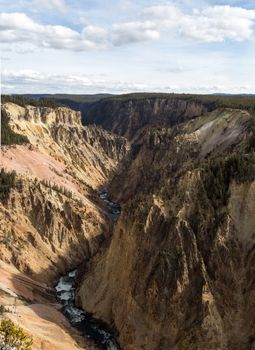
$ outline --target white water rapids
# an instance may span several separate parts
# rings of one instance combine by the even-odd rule
[[[107,350],[120,350],[120,348],[114,337],[113,333],[110,330],[103,322],[94,318],[89,314],[75,306],[75,286],[76,282],[77,268],[59,279],[59,281],[56,287],[57,298],[59,302],[63,305],[63,312],[73,326],[79,330],[83,334],[101,348]],[[110,210],[109,214],[114,222],[120,213],[120,206],[116,203],[112,202],[109,198],[106,191],[102,191],[100,194],[100,198],[105,201],[108,206]]]

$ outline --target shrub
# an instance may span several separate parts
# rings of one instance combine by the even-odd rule
[[[10,320],[9,319],[5,319],[1,321],[0,328],[0,341],[1,349],[4,350],[10,349],[25,350],[32,350],[32,348],[33,340],[27,335],[25,333],[23,329],[19,327],[16,327],[14,323]]]
[[[1,109],[1,144],[4,145],[21,144],[25,143],[29,143],[29,142],[26,136],[15,133],[10,127],[9,124],[9,118],[5,110],[3,109]]]
[[[212,204],[215,209],[227,205],[230,194],[230,183],[234,180],[239,183],[250,181],[254,179],[254,169],[252,161],[250,158],[246,158],[238,154],[234,154],[228,157],[223,157],[216,159],[211,160],[205,165],[203,170],[202,177],[207,194],[208,198]]]
[[[0,172],[0,201],[2,201],[2,202],[8,199],[9,197],[10,190],[15,187],[16,183],[16,173],[15,171],[9,172],[7,172],[2,168]]]
[[[49,188],[53,190],[66,196],[67,197],[72,199],[73,197],[73,193],[65,188],[64,186],[61,186],[46,180],[43,180],[41,181],[44,186]]]
[[[32,98],[27,97],[22,95],[2,95],[2,104],[7,103],[13,103],[19,105],[23,107],[29,105],[37,107],[44,107],[55,108],[63,106],[59,101],[57,101],[53,98],[44,98],[42,97],[38,99]]]
[[[0,315],[2,315],[7,312],[9,312],[9,309],[8,309],[2,305],[0,305]]]

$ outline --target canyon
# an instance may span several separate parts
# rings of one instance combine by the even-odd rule
[[[103,241],[111,235],[112,221],[109,217],[107,207],[100,199],[95,189],[102,185],[128,150],[128,143],[123,138],[112,135],[99,128],[81,126],[80,113],[64,108],[38,108],[30,106],[22,107],[8,102],[2,107],[8,115],[10,127],[16,132],[27,136],[29,143],[20,145],[2,146],[1,151],[0,167],[8,171],[16,171],[16,178],[15,183],[8,196],[1,201],[0,206],[1,239],[0,252],[1,260],[14,266],[23,279],[26,274],[34,281],[42,282],[46,286],[53,288],[59,276],[93,256],[99,249]],[[18,295],[23,306],[24,302],[33,302],[31,308],[41,302],[40,298],[21,295],[12,280],[17,275],[10,272],[8,282],[14,287],[10,290]],[[62,343],[55,345],[54,331],[47,340],[43,337],[38,345],[38,349],[56,349],[64,348]],[[54,291],[52,288],[48,307],[55,318],[59,318],[60,327],[63,322],[58,310],[51,305],[54,300]],[[72,345],[66,345],[75,348],[75,341]],[[42,285],[41,294],[45,293]],[[33,288],[33,283],[29,289]],[[2,304],[6,304],[3,299]]]
[[[75,294],[76,306],[106,323],[115,334],[122,350],[211,350],[255,350],[255,310],[254,306],[255,284],[254,273],[255,251],[254,217],[255,201],[254,115],[246,109],[220,106],[202,101],[176,97],[143,97],[124,96],[117,98],[104,98],[83,109],[82,113],[63,106],[52,108],[27,105],[23,106],[9,102],[3,104],[2,108],[8,116],[10,128],[16,133],[27,137],[28,143],[2,146],[0,166],[6,172],[16,171],[15,182],[6,197],[0,201],[0,268],[4,277],[0,286],[0,304],[9,306],[17,303],[18,312],[9,316],[35,338],[34,349],[94,349],[98,346],[83,336],[68,323],[61,313],[53,289],[61,275],[79,266]],[[98,194],[103,189],[107,189],[111,198],[122,206],[121,215],[114,222],[108,204]]]

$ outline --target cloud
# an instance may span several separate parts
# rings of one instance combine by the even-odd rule
[[[99,74],[97,76],[93,75],[57,74],[44,73],[33,70],[21,70],[15,71],[11,70],[3,70],[2,75],[2,93],[59,93],[69,93],[73,94],[107,92],[111,93],[148,92],[161,92],[192,93],[202,93],[206,94],[211,93],[255,93],[255,86],[248,85],[240,86],[231,85],[231,87],[226,85],[202,85],[182,84],[170,85],[146,84],[137,82],[131,83],[127,81],[109,80],[105,77]]]
[[[34,0],[35,7],[36,6],[42,6],[46,8],[47,9],[56,9],[61,12],[63,12],[67,11],[67,6],[65,2],[65,0]]]
[[[43,25],[36,22],[23,13],[0,13],[0,43],[14,43],[27,42],[39,47],[59,49],[65,49],[79,51],[104,47],[105,44],[104,39],[106,36],[106,31],[99,27],[87,26],[82,32],[78,32],[70,28],[60,25]]]
[[[112,40],[113,44],[117,46],[138,42],[154,40],[159,39],[160,35],[159,31],[158,31],[155,23],[148,21],[143,22],[130,22],[118,24],[113,24],[112,35]]]
[[[184,73],[190,71],[190,69],[185,68],[182,66],[178,65],[174,65],[174,66],[161,67],[157,70],[160,72],[162,72],[176,74]]]
[[[170,30],[174,33],[175,31],[184,36],[206,42],[221,42],[225,40],[241,41],[251,39],[253,32],[253,27],[255,23],[255,10],[250,10],[238,7],[224,6],[213,6],[202,9],[203,10],[194,9],[190,15],[183,12],[175,6],[171,5],[159,5],[146,8],[143,12],[143,16],[152,20],[161,28],[165,28],[166,30]]]
[[[60,25],[44,25],[36,22],[27,15],[23,13],[0,13],[0,43],[22,43],[26,42],[38,47],[44,48],[63,49],[75,51],[82,51],[94,49],[102,49],[111,46],[118,46],[128,44],[134,42],[138,42],[158,39],[160,35],[155,24],[148,21],[142,22],[132,22],[117,24],[113,24],[110,30],[98,26],[88,25],[79,32],[68,27]]]
[[[104,45],[106,43],[108,35],[108,31],[102,27],[89,25],[83,30],[83,33],[84,37],[85,37],[92,42]]]
[[[253,31],[255,23],[255,10],[250,10],[239,7],[223,6],[212,6],[201,9],[195,9],[190,13],[184,13],[178,6],[167,4],[169,5],[158,5],[145,8],[140,14],[137,21],[117,23],[109,24],[107,28],[95,25],[86,24],[84,28],[78,31],[63,25],[47,25],[37,22],[24,13],[15,12],[11,13],[0,13],[0,44],[4,50],[3,44],[29,43],[35,47],[75,51],[82,51],[98,49],[103,49],[116,46],[128,45],[134,43],[153,41],[158,40],[162,33],[167,34],[169,37],[178,35],[204,42],[222,42],[226,40],[239,41],[250,40],[253,36]],[[61,8],[67,4],[62,0],[36,0],[44,3],[44,6],[53,6]]]
[[[33,70],[20,70],[16,71],[10,70],[3,70],[2,75],[2,93],[23,93],[27,92],[48,93],[60,92],[65,93],[90,93],[105,92],[114,93],[136,91],[145,91],[148,86],[144,84],[116,81],[110,81],[100,74],[96,76],[92,75],[53,74],[45,73]]]

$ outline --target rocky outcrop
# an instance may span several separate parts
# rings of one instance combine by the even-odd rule
[[[128,151],[128,142],[122,138],[111,134],[99,128],[82,126],[80,113],[63,107],[53,108],[27,106],[23,107],[11,103],[7,103],[2,106],[7,113],[12,130],[27,137],[30,144],[14,146],[6,146],[1,148],[0,166],[9,171],[15,170],[17,174],[16,184],[7,199],[0,203],[1,237],[0,258],[5,261],[13,263],[20,271],[29,274],[32,278],[52,284],[56,277],[94,255],[110,232],[111,222],[94,189],[104,185],[107,179],[112,176],[117,169],[119,163]]]
[[[251,350],[255,348],[254,324],[255,320],[254,296],[255,292],[254,273],[254,206],[255,200],[254,119],[248,112],[223,108],[207,113],[210,107],[197,102],[174,98],[146,98],[121,101],[117,99],[102,100],[88,112],[88,123],[93,122],[128,138],[131,142],[95,126],[82,127],[79,113],[61,107],[56,109],[17,106],[9,103],[3,106],[8,114],[11,128],[16,132],[27,136],[30,144],[2,148],[0,166],[17,172],[17,179],[7,196],[0,201],[0,259],[15,266],[21,272],[31,276],[30,284],[43,282],[52,286],[58,275],[83,262],[83,269],[80,273],[81,282],[77,294],[77,301],[83,308],[112,325],[124,350],[146,349],[151,350]],[[122,203],[123,209],[112,234],[112,224],[95,191],[106,184],[114,198]],[[61,321],[52,310],[51,319]],[[36,292],[42,290],[37,284]],[[47,299],[44,291],[41,296]]]
[[[98,248],[100,240],[108,234],[109,220],[104,213],[92,188],[100,187],[113,174],[121,160],[128,152],[128,142],[122,138],[111,134],[99,128],[82,126],[80,113],[63,107],[53,108],[27,106],[23,107],[11,103],[7,103],[2,107],[7,113],[12,130],[27,137],[31,144],[1,147],[1,153],[0,166],[10,171],[15,170],[20,178],[20,189],[16,188],[12,192],[9,200],[1,204],[2,225],[10,231],[16,232],[17,239],[29,247],[27,251],[20,249],[16,249],[14,245],[4,249],[3,258],[12,261],[22,271],[27,271],[35,275],[47,270],[46,274],[51,280],[58,273],[93,255]],[[37,259],[41,259],[40,265]]]
[[[163,349],[194,350],[214,349],[225,350],[254,350],[254,327],[255,317],[253,296],[255,292],[254,273],[254,214],[255,181],[253,145],[254,135],[254,121],[249,113],[237,110],[222,109],[171,128],[159,128],[148,130],[138,148],[126,162],[123,173],[113,180],[111,192],[124,203],[122,213],[116,225],[110,246],[87,265],[77,298],[78,302],[87,310],[115,326],[118,332],[121,346],[126,350],[144,349],[153,350]]]
[[[96,253],[105,238],[109,237],[110,222],[103,210],[88,201],[73,197],[67,192],[49,186],[36,180],[22,178],[16,180],[16,187],[11,190],[8,200],[0,204],[1,239],[0,252],[0,259],[13,264],[22,272],[26,273],[34,279],[45,283],[52,284],[60,274],[76,266]]]
[[[49,126],[51,125],[64,124],[70,126],[81,126],[81,117],[79,112],[70,109],[65,107],[59,107],[55,108],[43,107],[27,106],[23,107],[12,103],[6,103],[3,108],[8,111],[11,118],[11,122],[17,124],[18,121],[22,123],[24,122],[37,123],[35,124],[41,123],[45,124]]]
[[[111,177],[118,165],[121,159],[127,154],[129,147],[128,143],[124,138],[113,135],[106,131],[92,126],[88,127],[82,127],[80,113],[63,107],[54,108],[32,107],[34,106],[21,107],[11,103],[6,103],[3,107],[10,119],[10,125],[15,132],[24,135],[29,139],[30,145],[19,146],[15,149],[8,147],[2,149],[3,153],[0,165],[23,173],[26,171],[33,174],[40,179],[51,181],[64,186],[66,180],[68,184],[67,187],[74,187],[75,182],[80,181],[94,188],[99,187]],[[45,169],[41,168],[45,165]]]
[[[92,124],[100,125],[105,129],[115,133],[119,135],[124,136],[130,140],[137,140],[146,128],[151,127],[172,127],[172,126],[193,118],[202,115],[212,108],[199,102],[172,97],[158,97],[130,98],[123,96],[123,98],[119,97],[110,98],[99,101],[90,107],[87,111],[83,113],[83,122],[85,125]]]
[[[78,332],[71,326],[59,309],[59,307],[55,302],[54,290],[46,287],[43,282],[37,282],[23,274],[10,264],[5,263],[0,260],[0,272],[1,276],[0,291],[0,305],[5,307],[4,313],[0,315],[0,321],[3,319],[11,319],[15,324],[23,329],[25,333],[33,339],[32,350],[63,350],[79,350],[83,349],[90,350],[96,350],[94,346],[80,336]]]
[[[60,275],[79,265],[96,254],[105,242],[109,241],[112,231],[112,222],[103,203],[99,199],[97,191],[117,170],[120,161],[127,155],[129,147],[125,139],[111,134],[99,128],[82,126],[80,113],[64,108],[39,108],[30,106],[22,107],[8,102],[2,106],[7,115],[9,124],[12,130],[27,137],[29,143],[1,147],[0,168],[5,168],[0,177],[1,190],[0,195],[0,271],[2,276],[0,286],[0,303],[13,310],[5,316],[10,318],[34,338],[33,349],[69,350],[80,349],[95,349],[96,347],[80,337],[77,331],[71,327],[59,310],[60,306],[56,304],[54,291],[51,287],[55,284]],[[14,170],[16,175],[7,173]],[[8,183],[8,175],[11,179]]]

